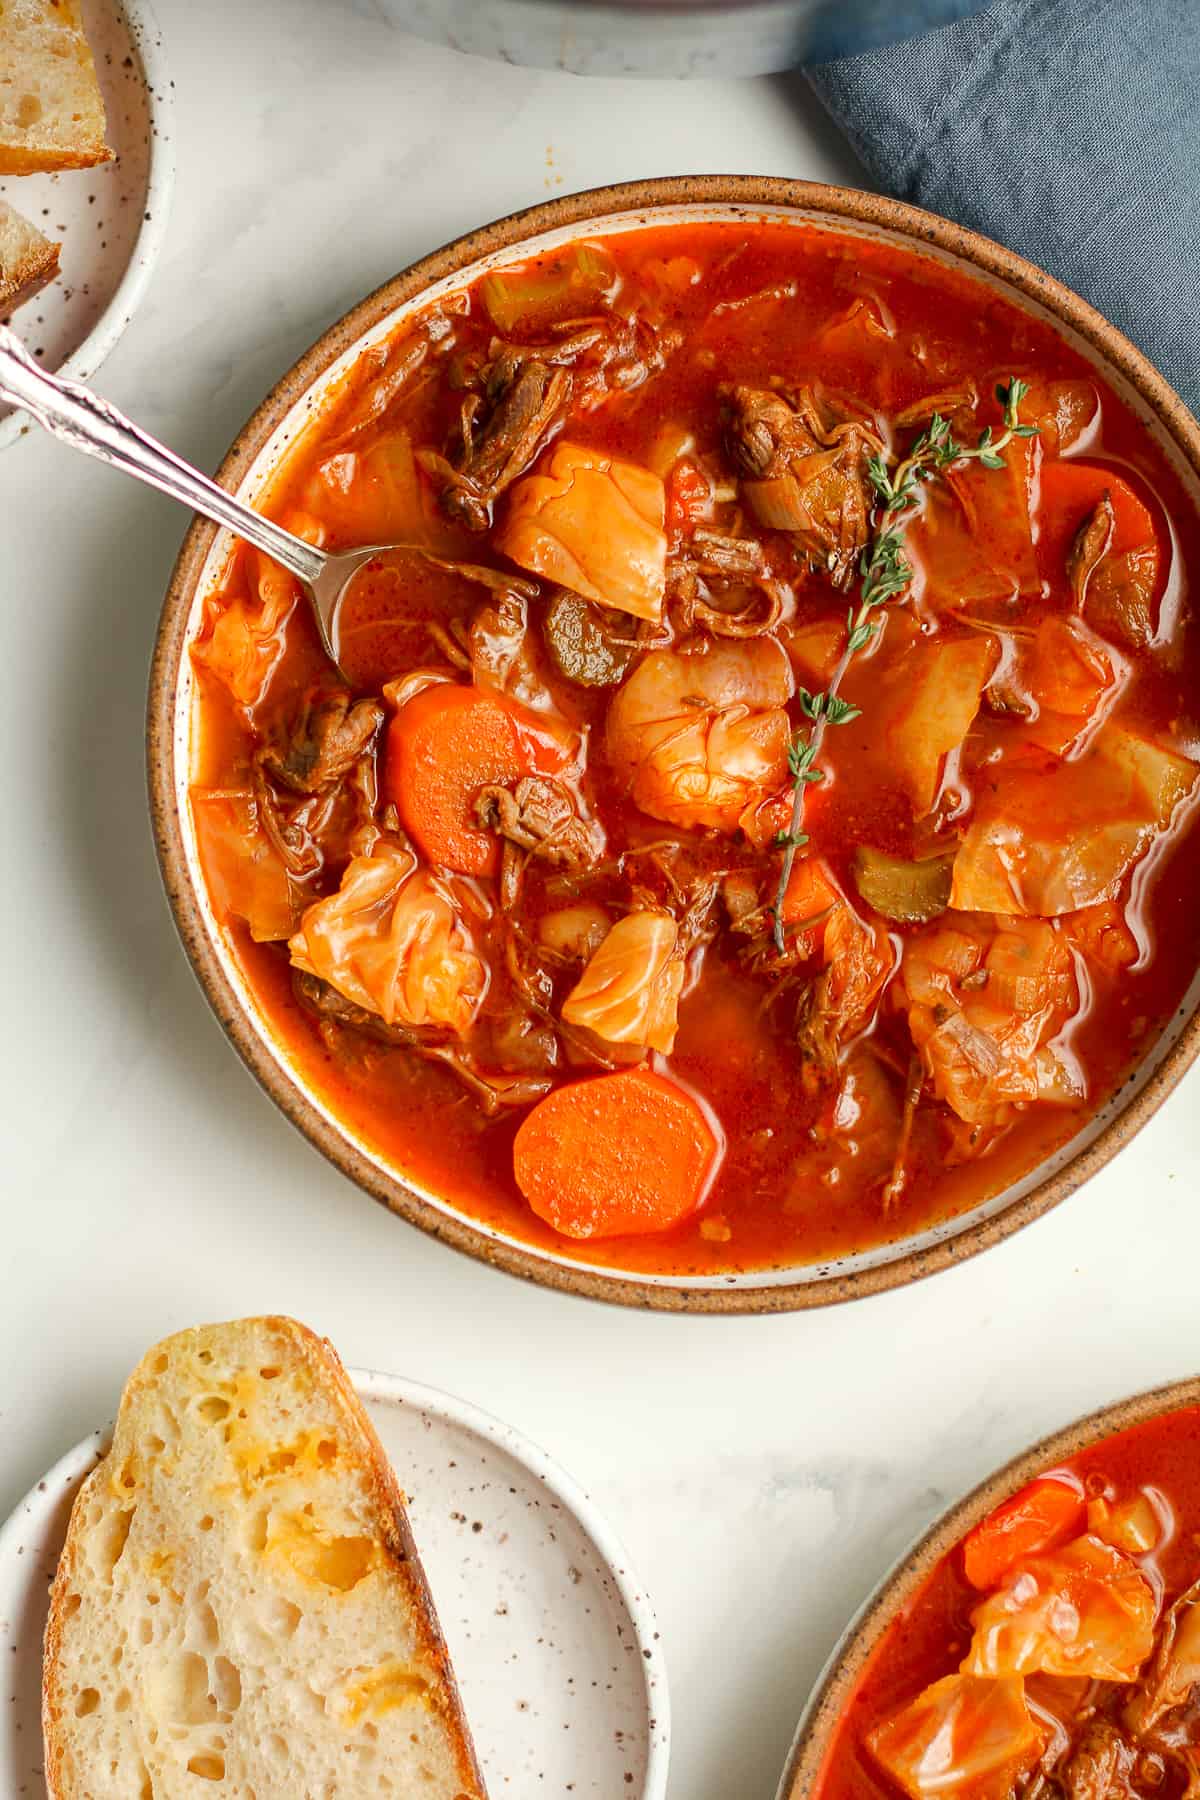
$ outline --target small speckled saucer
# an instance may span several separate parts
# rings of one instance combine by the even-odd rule
[[[545,1454],[510,1428],[451,1396],[389,1375],[350,1371],[409,1502],[409,1515],[449,1648],[492,1800],[532,1795],[578,1800],[665,1800],[670,1712],[665,1668],[652,1612],[622,1550],[586,1495]],[[27,1495],[0,1532],[0,1793],[42,1795],[41,1660],[47,1598],[75,1490],[106,1447],[104,1431],[77,1444]]]
[[[161,35],[146,0],[83,0],[84,20],[106,106],[108,140],[116,160],[92,169],[0,178],[0,195],[63,248],[58,279],[11,315],[14,328],[45,367],[81,381],[91,377],[117,342],[143,298],[164,236],[174,177],[172,84],[166,68]],[[30,428],[21,414],[0,405],[0,450]]]

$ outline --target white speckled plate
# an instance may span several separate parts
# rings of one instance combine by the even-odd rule
[[[620,1547],[586,1495],[544,1453],[507,1426],[448,1395],[386,1374],[350,1372],[409,1499],[409,1511],[492,1799],[569,1796],[574,1800],[664,1800],[670,1731],[666,1673],[651,1609]],[[40,1709],[41,1651],[48,1595],[75,1490],[106,1446],[106,1432],[97,1432],[70,1451],[24,1499],[0,1531],[0,1794],[42,1798]]]
[[[62,246],[59,278],[12,315],[13,326],[46,367],[82,381],[93,374],[123,333],[145,292],[164,235],[173,184],[172,91],[159,31],[146,0],[83,0],[84,19],[106,105],[108,141],[117,160],[93,169],[0,178],[0,195]],[[0,406],[0,449],[30,427],[21,414]]]

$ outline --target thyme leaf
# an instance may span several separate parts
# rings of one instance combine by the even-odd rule
[[[937,412],[893,469],[882,454],[871,454],[864,465],[876,500],[872,534],[861,556],[858,605],[848,609],[845,645],[827,690],[816,694],[800,689],[799,708],[809,725],[796,731],[786,756],[794,793],[789,826],[776,834],[775,845],[785,851],[772,913],[774,942],[782,955],[786,949],[782,911],[797,852],[810,841],[803,829],[804,798],[809,787],[825,778],[816,761],[828,727],[852,722],[862,710],[842,699],[838,690],[851,661],[871,643],[883,626],[882,608],[907,590],[914,572],[904,552],[904,536],[910,514],[919,504],[921,489],[953,467],[974,462],[993,470],[1006,467],[1003,452],[1014,439],[1038,436],[1039,426],[1020,420],[1019,410],[1029,385],[1016,376],[996,387],[995,396],[1003,410],[1003,428],[997,436],[985,425],[974,446],[964,447],[954,438],[950,421]]]

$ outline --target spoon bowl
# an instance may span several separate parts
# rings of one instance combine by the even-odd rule
[[[82,384],[50,374],[40,367],[11,328],[0,324],[0,401],[23,408],[46,430],[70,446],[152,486],[214,522],[227,527],[281,565],[298,580],[311,607],[324,648],[331,661],[341,667],[338,621],[345,595],[361,569],[372,560],[408,546],[379,544],[328,553],[287,531],[238,500],[141,429],[115,407]]]

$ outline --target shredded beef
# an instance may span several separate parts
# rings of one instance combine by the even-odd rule
[[[1086,600],[1088,585],[1092,575],[1109,550],[1115,530],[1115,516],[1109,492],[1105,491],[1100,501],[1079,528],[1067,557],[1066,571],[1077,610],[1082,612]]]
[[[572,395],[572,378],[569,370],[502,350],[487,369],[481,393],[471,394],[464,403],[459,447],[448,459],[429,452],[422,453],[423,464],[442,483],[441,506],[447,517],[475,532],[489,529],[495,500],[532,464],[541,446],[568,411]]]
[[[557,1058],[557,1044],[547,1046],[537,1022],[529,1019],[527,1031],[499,1039],[492,1047],[498,1054],[504,1044],[512,1056],[519,1054],[516,1073],[481,1067],[469,1049],[434,1030],[415,1030],[387,1023],[379,1016],[347,1000],[329,984],[306,972],[292,969],[293,991],[302,1007],[335,1033],[340,1029],[388,1048],[405,1048],[448,1067],[476,1099],[485,1115],[492,1118],[506,1108],[531,1105],[548,1093],[553,1078],[546,1072]]]
[[[1058,1778],[1067,1800],[1116,1800],[1129,1794],[1128,1777],[1135,1760],[1135,1751],[1115,1726],[1102,1719],[1094,1719],[1085,1723]]]
[[[313,795],[339,784],[369,749],[385,717],[384,708],[377,700],[366,698],[354,702],[348,691],[342,691],[329,698],[308,703],[283,736],[266,744],[260,752],[260,766],[279,784],[297,794]]]
[[[538,776],[522,778],[513,789],[498,785],[484,786],[476,800],[476,816],[479,824],[552,865],[572,869],[584,868],[597,860],[605,845],[600,825],[580,818],[568,788],[552,778]]]
[[[802,388],[795,395],[731,384],[721,390],[725,450],[745,484],[743,494],[762,524],[790,532],[812,565],[824,571],[836,587],[845,588],[854,580],[869,536],[872,495],[866,475],[866,457],[883,449],[878,435],[861,416],[837,416],[819,405],[810,391]]]

